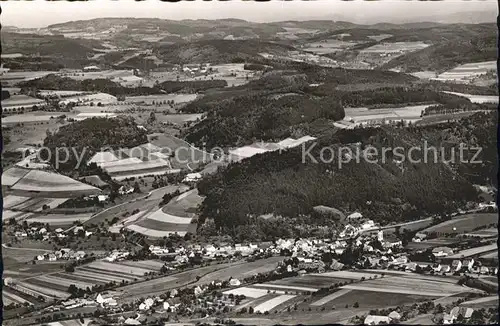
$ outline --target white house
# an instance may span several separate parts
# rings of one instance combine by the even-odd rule
[[[451,270],[451,269],[450,265],[442,265],[441,272],[446,273],[450,272]]]
[[[369,315],[365,317],[364,324],[367,325],[377,325],[381,323],[389,324],[391,321],[390,317],[386,316]]]
[[[436,257],[445,257],[453,254],[453,250],[451,248],[447,247],[437,247],[432,250],[433,255]]]
[[[472,268],[474,264],[474,259],[470,258],[472,259],[467,259],[463,261],[463,263],[462,267],[470,271]]]
[[[452,263],[451,267],[453,272],[456,272],[461,270],[462,266],[462,262],[459,260],[453,260]]]
[[[230,283],[230,286],[240,286],[241,284],[241,283],[238,279],[232,278],[229,283]]]
[[[363,217],[361,213],[357,212],[355,212],[347,216],[347,218],[348,220],[359,219]]]
[[[199,173],[190,173],[186,175],[186,176],[183,180],[183,182],[194,182],[198,181],[202,179],[202,175]]]

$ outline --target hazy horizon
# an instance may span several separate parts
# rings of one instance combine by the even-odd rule
[[[496,1],[458,1],[448,0],[432,2],[399,0],[385,1],[336,1],[328,0],[306,1],[276,1],[261,3],[251,1],[211,2],[189,2],[165,3],[154,1],[137,2],[128,0],[113,1],[103,0],[92,0],[84,2],[58,2],[36,0],[34,1],[22,1],[2,2],[1,24],[5,26],[14,26],[24,28],[42,28],[52,24],[99,18],[154,18],[175,20],[198,19],[205,19],[210,20],[234,18],[260,23],[293,20],[342,20],[360,24],[419,22],[441,20],[448,15],[462,15],[466,18],[467,13],[482,12],[492,12],[484,18],[495,22],[498,11],[498,5]]]

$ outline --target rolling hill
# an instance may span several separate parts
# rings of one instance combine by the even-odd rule
[[[291,46],[274,43],[255,40],[208,40],[206,41],[200,41],[185,43],[174,44],[160,47],[158,57],[163,60],[172,63],[202,63],[206,62],[215,63],[225,63],[237,60],[253,58],[264,52],[277,55],[284,55],[289,51],[296,50]]]
[[[391,154],[381,156],[382,148],[401,148],[407,150],[414,146],[424,146],[420,131],[384,127],[341,131],[318,139],[317,143],[311,142],[305,145],[306,152],[301,148],[290,149],[282,153],[274,152],[257,155],[237,163],[230,164],[227,168],[203,180],[198,187],[200,194],[207,196],[202,206],[201,222],[204,218],[213,218],[217,226],[228,232],[239,241],[253,237],[257,239],[269,239],[273,237],[294,236],[304,228],[318,226],[318,222],[308,217],[316,205],[324,205],[337,208],[346,214],[358,209],[363,215],[381,223],[412,220],[428,215],[450,212],[459,207],[464,207],[468,201],[477,201],[477,194],[471,183],[447,165],[434,161],[427,163],[405,160],[401,161]],[[347,156],[338,156],[340,146],[345,154],[348,147],[356,154],[356,148],[360,148],[361,157],[359,163],[353,159],[348,163],[339,165],[339,157],[345,160]],[[378,156],[369,161],[363,159],[363,150],[370,145],[377,149]],[[265,213],[283,217],[275,222],[257,218]],[[321,150],[327,146],[334,152],[333,162],[331,153],[321,157]],[[320,225],[332,225],[333,221],[321,221]],[[422,154],[412,155],[412,159],[422,158]],[[312,159],[306,154],[309,146]]]

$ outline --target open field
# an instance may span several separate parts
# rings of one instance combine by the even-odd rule
[[[269,284],[277,286],[283,286],[283,289],[291,288],[289,289],[295,288],[300,291],[309,291],[314,292],[321,288],[329,287],[334,284],[338,282],[342,283],[348,281],[348,279],[333,278],[329,277],[325,277],[309,274],[296,277],[287,278],[275,281],[269,282]],[[300,290],[300,288],[304,288],[308,290]]]
[[[180,236],[184,236],[187,232],[187,230],[183,231],[167,230],[160,230],[152,229],[150,225],[146,227],[141,226],[136,224],[127,226],[128,230],[132,231],[148,236],[148,237],[159,238],[167,237],[173,234],[176,234]]]
[[[27,282],[29,281],[23,282],[19,282],[18,280],[17,284],[20,288],[24,288],[32,291],[36,298],[39,294],[40,295],[51,298],[55,298],[64,299],[70,296],[70,294],[64,291],[58,290],[35,284],[34,282]]]
[[[23,263],[32,261],[35,256],[48,253],[49,251],[44,249],[22,248],[11,248],[4,246],[2,249],[2,253],[3,259],[9,258],[17,262]],[[8,265],[10,264],[5,264]]]
[[[421,279],[417,282],[412,282],[406,277],[392,276],[394,277],[386,277],[373,280],[368,280],[361,283],[345,285],[341,288],[355,290],[368,291],[414,295],[429,296],[442,297],[447,295],[451,295],[463,292],[470,292],[475,290],[462,287],[452,283],[444,282],[437,282],[434,280],[425,280]]]
[[[46,197],[54,198],[61,197],[57,195],[56,196],[52,195],[60,192],[64,192],[67,194],[64,198],[80,195],[86,195],[100,193],[99,189],[77,181],[65,176],[55,173],[47,171],[22,169],[15,167],[6,171],[6,177],[2,177],[3,184],[11,187],[12,190],[32,192],[36,192],[46,194]],[[12,169],[16,169],[12,172],[10,170]]]
[[[498,247],[496,243],[488,245],[474,248],[472,248],[463,250],[453,255],[446,257],[449,258],[465,258],[475,256],[480,254],[493,252],[498,250]]]
[[[76,116],[76,114],[65,112],[64,113],[58,112],[32,112],[30,113],[21,114],[15,115],[9,115],[2,119],[2,125],[8,125],[20,123],[36,123],[41,124],[45,126],[44,130],[46,130],[48,125],[50,125],[53,119],[54,124],[56,122],[54,118],[64,114],[68,118],[72,118]]]
[[[323,304],[324,305],[332,306],[340,308],[348,305],[350,309],[357,301],[359,305],[359,309],[369,309],[384,308],[392,306],[396,306],[405,304],[409,304],[430,299],[430,296],[424,296],[409,294],[393,293],[369,291],[343,289],[333,293],[335,294],[339,293],[336,297]],[[340,292],[345,290],[350,290],[347,292]]]
[[[3,151],[13,151],[19,148],[35,146],[39,144],[43,144],[43,140],[45,139],[47,130],[53,133],[57,132],[61,126],[65,126],[68,122],[57,119],[50,119],[50,116],[56,117],[66,113],[51,112],[51,115],[45,115],[45,116],[49,117],[49,120],[38,121],[37,116],[33,116],[32,121],[22,122],[22,125],[15,120],[23,119],[24,115],[18,115],[2,118],[2,126],[7,126],[2,130],[3,136],[7,135],[11,140],[8,144],[4,144]],[[9,118],[10,123],[6,122],[5,118]]]
[[[353,290],[346,289],[342,289],[324,297],[312,303],[311,306],[321,306],[348,293],[352,291]]]
[[[125,226],[130,230],[152,237],[161,237],[176,233],[179,235],[184,236],[187,232],[196,233],[196,224],[191,224],[192,218],[196,216],[198,205],[202,202],[203,198],[198,195],[197,189],[195,189],[184,193],[171,200],[168,204],[161,208],[135,222],[131,225]]]
[[[453,92],[444,92],[447,93],[452,94],[460,96],[467,98],[473,103],[499,103],[499,98],[498,96],[484,95],[477,95],[461,93]]]
[[[158,271],[163,267],[164,263],[159,261],[152,260],[134,261],[127,260],[123,261],[117,262],[117,264],[127,266],[133,266],[150,270],[157,271]]]
[[[13,195],[8,195],[3,197],[3,208],[9,208],[14,207],[30,199],[30,197],[17,196]]]
[[[315,54],[321,55],[345,50],[356,45],[358,43],[354,42],[337,40],[338,39],[329,39],[323,41],[311,43],[306,44],[302,50],[314,53]]]
[[[26,302],[30,303],[28,304],[32,304],[31,302],[18,295],[14,293],[10,289],[10,291],[4,288],[2,291],[2,297],[4,306],[5,305],[9,305],[10,303],[14,303],[23,304]]]
[[[176,216],[166,213],[163,212],[163,209],[160,209],[155,212],[147,217],[147,219],[154,220],[162,222],[177,224],[190,224],[192,219],[191,218],[181,217]]]
[[[249,298],[259,298],[268,295],[268,291],[269,290],[265,289],[250,287],[241,287],[233,289],[223,292],[223,294],[230,295],[228,294],[239,295],[244,295]],[[275,292],[279,294],[284,294],[284,291],[279,291],[279,290]]]
[[[129,214],[135,210],[138,210],[144,212],[154,209],[156,210],[164,194],[174,192],[178,189],[185,189],[185,186],[170,185],[170,186],[165,187],[153,190],[149,194],[143,195],[136,195],[135,199],[130,197],[131,195],[127,197],[126,201],[108,208],[92,216],[86,223],[89,224],[98,224],[104,221],[111,221],[114,217],[118,217],[122,221],[124,218],[123,214],[128,212]]]
[[[289,290],[293,291],[310,292],[315,292],[319,289],[308,287],[293,286],[278,284],[273,284],[269,283],[265,284],[261,283],[252,285],[258,288],[266,288],[272,291],[276,290],[280,290],[284,291]]]
[[[460,304],[462,306],[471,308],[475,309],[486,308],[492,307],[497,308],[499,304],[499,300],[498,296],[494,295],[496,296],[491,296],[479,298],[474,300],[467,301]]]
[[[153,134],[148,136],[151,143],[163,149],[163,153],[175,153],[174,157],[170,158],[170,162],[174,169],[181,168],[194,169],[198,164],[195,162],[200,162],[207,163],[211,161],[211,154],[195,147],[183,140],[176,137],[164,134]]]
[[[426,44],[422,42],[395,42],[393,43],[380,43],[367,48],[361,50],[360,53],[376,53],[380,54],[395,53],[399,53],[401,54],[407,52],[411,52],[423,49],[429,46],[431,44]]]
[[[235,262],[211,265],[159,278],[125,286],[117,289],[127,295],[123,296],[124,300],[130,301],[145,295],[152,295],[161,293],[172,289],[181,287],[189,284],[198,285],[207,284],[213,281],[220,280],[226,280],[241,274],[246,271],[254,269],[267,267],[267,271],[271,271],[275,269],[278,263],[281,259],[279,256],[261,260],[253,262]],[[197,276],[201,276],[200,280],[196,281]]]
[[[148,105],[157,104],[162,103],[165,101],[174,101],[174,103],[183,103],[193,101],[197,98],[197,94],[166,94],[164,95],[158,95],[136,96],[127,96],[124,102],[129,103],[129,102],[134,103],[139,103],[137,104],[143,103]]]
[[[127,273],[136,276],[142,276],[146,273],[152,272],[152,270],[128,265],[124,265],[118,264],[102,261],[91,262],[87,267],[88,267],[96,269],[101,269],[110,271],[115,272]]]
[[[480,258],[487,259],[497,259],[498,261],[498,250],[496,250],[491,252],[480,256]]]
[[[498,223],[498,215],[495,213],[476,213],[474,214],[469,214],[461,216],[458,218],[452,219],[425,229],[421,232],[427,233],[436,232],[449,233],[453,233],[457,234],[469,232],[473,231],[473,229],[483,226]]]
[[[260,304],[254,308],[254,311],[263,313],[267,311],[269,311],[282,304],[294,298],[296,296],[292,295],[281,295],[279,296],[271,299]]]
[[[70,225],[77,221],[84,222],[90,219],[93,213],[81,213],[79,214],[44,214],[34,215],[26,220],[30,223],[36,222],[41,223],[47,223],[53,226]]]
[[[460,65],[452,69],[441,74],[436,78],[437,80],[460,81],[467,81],[473,78],[478,76],[483,75],[491,71],[496,71],[497,67],[497,61],[487,61],[483,62],[471,63]]]
[[[467,233],[468,236],[483,237],[481,238],[497,237],[498,235],[498,229],[496,228],[489,228],[487,229],[483,229],[475,231],[473,231],[469,233]]]
[[[371,278],[369,277],[374,277],[376,274],[362,272],[350,271],[332,271],[334,272],[329,272],[318,274],[311,274],[311,275],[324,277],[340,279],[355,280],[360,280],[364,277],[366,279]],[[378,277],[382,276],[378,273]]]
[[[429,105],[418,105],[414,106],[409,106],[397,108],[383,108],[371,109],[362,107],[360,108],[346,108],[345,113],[346,115],[344,119],[346,121],[351,121],[357,123],[367,123],[371,121],[378,121],[383,119],[390,120],[395,120],[399,121],[402,120],[417,121],[421,119],[421,114]]]

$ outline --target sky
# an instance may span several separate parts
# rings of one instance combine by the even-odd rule
[[[237,18],[257,22],[263,22],[293,20],[322,19],[347,20],[356,23],[365,23],[413,21],[423,17],[445,15],[452,13],[465,13],[473,11],[491,11],[494,18],[498,12],[498,3],[494,0],[449,0],[437,1],[395,0],[365,1],[357,0],[351,1],[329,0],[303,1],[283,1],[278,0],[262,3],[250,1],[233,0],[225,2],[213,1],[183,1],[176,3],[161,2],[157,0],[149,0],[138,2],[131,0],[93,0],[82,2],[32,0],[34,1],[1,1],[2,14],[0,18],[1,25],[30,28],[45,27],[52,24],[70,21],[107,17],[157,18],[178,20],[185,19],[206,19]]]

